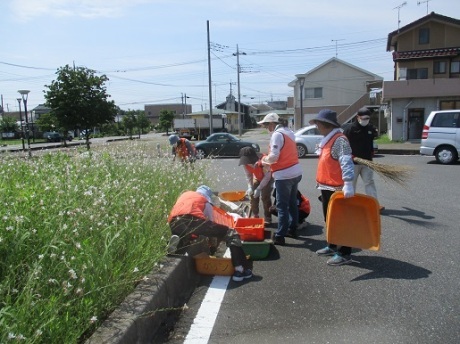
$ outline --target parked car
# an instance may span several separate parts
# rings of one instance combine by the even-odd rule
[[[299,159],[307,155],[307,154],[311,154],[315,153],[316,148],[319,144],[323,138],[316,126],[317,125],[312,125],[305,127],[301,128],[295,131],[295,140],[297,148],[297,152]]]
[[[197,143],[195,147],[197,155],[199,159],[209,156],[217,157],[222,156],[228,156],[237,157],[241,148],[249,146],[253,147],[257,151],[255,152],[260,152],[260,148],[258,144],[246,141],[243,141],[231,134],[227,133],[215,133],[211,135],[204,141]]]
[[[443,164],[453,164],[459,159],[460,151],[460,109],[455,110],[450,110],[432,111],[428,117],[423,128],[420,152],[421,155],[429,155],[435,157],[437,162]]]
[[[299,129],[295,133],[295,140],[297,148],[297,152],[299,159],[309,154],[314,154],[317,147],[323,138],[324,136],[320,134],[316,126],[317,125],[312,125]],[[375,142],[373,142],[373,154],[375,155],[378,151],[378,144]]]
[[[64,138],[61,133],[57,132],[44,132],[43,134],[43,138],[48,142],[60,142],[64,140]],[[72,141],[73,137],[73,135],[69,133],[68,132],[68,136],[66,138],[67,141]]]

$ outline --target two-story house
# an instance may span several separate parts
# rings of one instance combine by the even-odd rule
[[[460,109],[460,20],[437,14],[433,12],[389,34],[387,42],[387,51],[393,51],[394,71],[394,81],[384,81],[382,95],[390,140],[421,140],[423,125],[430,112],[434,110]]]
[[[295,111],[294,122],[295,130],[307,125],[309,120],[316,116],[319,111],[324,108],[328,108],[337,112],[339,123],[345,123],[352,119],[356,114],[359,108],[363,106],[368,106],[376,111],[375,119],[378,121],[379,109],[379,104],[373,104],[372,96],[376,94],[375,90],[380,90],[382,86],[383,78],[375,74],[358,67],[340,59],[334,57],[303,74],[296,75],[296,79],[291,82],[287,85],[294,88],[294,93],[293,106]]]

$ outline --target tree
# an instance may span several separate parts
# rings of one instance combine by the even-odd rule
[[[145,111],[139,110],[137,119],[139,128],[141,133],[147,133],[150,131],[151,127],[151,123],[147,116],[146,117]]]
[[[39,127],[40,131],[46,132],[49,131],[55,131],[57,127],[59,129],[59,125],[55,116],[51,113],[44,113],[46,114],[41,114],[39,118],[35,121],[35,124]]]
[[[174,113],[173,111],[167,110],[161,110],[159,116],[159,125],[160,129],[166,130],[166,134],[168,135],[169,129],[173,127]]]
[[[12,117],[10,117],[4,116],[2,120],[0,120],[0,129],[2,133],[7,133],[16,132],[19,128],[19,127],[16,121],[17,120]]]
[[[130,139],[132,139],[133,131],[134,133],[134,128],[136,128],[137,122],[136,112],[133,110],[128,110],[125,114],[122,121],[123,125],[127,131],[129,135]]]
[[[57,80],[53,80],[51,85],[45,85],[49,90],[45,92],[46,106],[51,107],[51,112],[56,118],[59,127],[66,131],[77,129],[88,129],[108,123],[113,122],[116,114],[116,107],[113,101],[107,100],[110,96],[106,93],[105,82],[109,80],[105,75],[97,76],[94,71],[85,67],[71,67],[67,65],[56,70]],[[85,134],[87,149],[90,149],[89,140],[89,129]]]

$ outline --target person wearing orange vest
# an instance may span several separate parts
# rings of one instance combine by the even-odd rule
[[[173,161],[175,161],[176,156],[183,162],[188,162],[193,163],[196,159],[196,152],[192,143],[188,140],[184,138],[180,138],[176,135],[172,134],[174,135],[170,135],[168,139],[170,144],[172,147]]]
[[[168,221],[172,235],[168,245],[168,253],[174,253],[183,254],[193,250],[191,243],[192,236],[217,237],[219,242],[225,240],[226,245],[230,249],[232,264],[234,266],[235,272],[232,278],[235,281],[239,282],[252,277],[252,272],[248,267],[248,261],[244,252],[239,234],[234,229],[213,221],[213,207],[212,203],[213,193],[211,189],[205,185],[201,185],[194,191],[186,191],[179,196],[168,217]]]
[[[299,213],[298,225],[302,224],[309,215],[311,211],[311,207],[310,200],[304,195],[299,191],[297,193],[298,215]],[[278,213],[276,207],[276,188],[274,188],[273,191],[273,196],[275,199],[275,204],[270,207],[270,211],[272,215],[278,216]]]
[[[315,118],[310,121],[310,124],[315,124],[320,132],[324,137],[320,143],[317,153],[319,157],[316,180],[316,186],[321,192],[321,197],[324,219],[325,221],[327,217],[327,210],[330,199],[332,195],[335,191],[342,190],[345,198],[353,197],[355,193],[353,185],[354,175],[354,167],[351,147],[338,122],[336,112],[328,109],[322,109]],[[322,249],[315,252],[319,255],[326,256],[334,256],[327,261],[327,265],[336,266],[352,263],[351,253],[352,248],[344,246],[339,247],[329,242],[328,245]]]
[[[257,123],[267,128],[271,135],[269,150],[268,155],[262,158],[262,163],[266,165],[270,166],[274,180],[274,184],[277,191],[276,201],[276,205],[278,213],[278,226],[273,238],[275,245],[285,245],[285,236],[297,237],[298,214],[297,197],[298,185],[302,178],[302,170],[298,159],[297,150],[294,133],[288,128],[285,122],[281,123],[278,114],[274,113],[269,113],[262,120]]]
[[[255,218],[259,218],[259,209],[260,200],[261,198],[264,212],[264,220],[265,224],[271,224],[272,220],[270,209],[272,204],[271,199],[271,194],[273,182],[272,175],[269,167],[262,164],[261,159],[253,147],[242,147],[239,153],[240,158],[239,165],[243,165],[248,184],[248,188],[246,194],[249,196],[252,213]]]

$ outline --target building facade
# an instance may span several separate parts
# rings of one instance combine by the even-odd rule
[[[392,51],[394,64],[394,81],[384,81],[383,88],[383,94],[384,112],[388,127],[388,134],[391,140],[416,141],[421,139],[423,126],[430,112],[434,110],[460,109],[460,20],[437,14],[433,12],[389,34],[387,42],[387,51]]]
[[[326,61],[320,65],[305,73],[296,75],[296,79],[287,84],[294,88],[293,106],[295,111],[294,122],[295,129],[307,126],[309,122],[321,109],[328,108],[337,112],[339,122],[344,123],[350,121],[356,114],[359,108],[366,105],[372,109],[375,108],[377,113],[375,117],[377,118],[380,105],[375,103],[371,98],[372,94],[376,94],[375,90],[381,89],[383,78],[377,75],[334,57]]]

